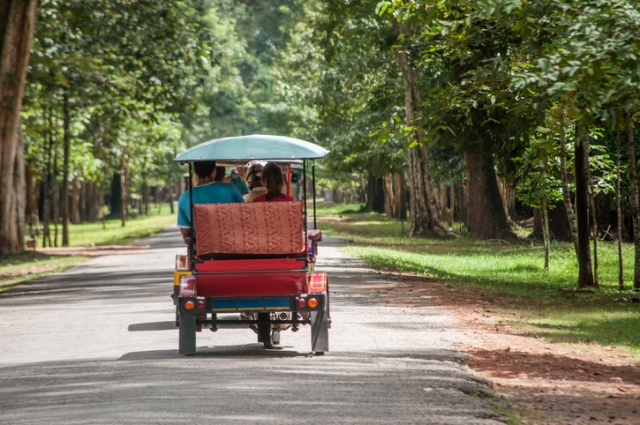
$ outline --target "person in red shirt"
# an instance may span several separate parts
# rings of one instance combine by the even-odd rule
[[[264,186],[267,190],[267,193],[254,199],[253,202],[273,202],[294,201],[294,198],[283,193],[282,189],[285,185],[284,177],[282,171],[278,165],[274,163],[269,163],[264,166],[261,175],[261,180]]]

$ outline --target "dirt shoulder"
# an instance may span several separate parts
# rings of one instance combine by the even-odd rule
[[[471,369],[493,381],[496,392],[508,400],[520,419],[517,423],[528,424],[640,424],[640,369],[637,358],[612,347],[603,347],[592,344],[553,344],[529,335],[502,323],[510,317],[494,312],[490,303],[482,299],[482,289],[445,284],[418,276],[400,273],[392,273],[388,275],[402,284],[387,289],[386,297],[391,301],[408,306],[419,307],[425,304],[442,306],[453,312],[458,320],[465,327],[469,340],[459,342],[458,348],[472,355],[466,363]]]

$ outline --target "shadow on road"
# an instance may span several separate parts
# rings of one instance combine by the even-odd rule
[[[175,321],[169,321],[165,322],[154,322],[144,323],[132,324],[128,326],[128,332],[147,331],[153,331],[172,330],[176,330],[176,325]]]

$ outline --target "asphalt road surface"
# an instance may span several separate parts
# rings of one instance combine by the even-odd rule
[[[335,239],[321,243],[319,269],[329,272],[333,323],[330,332],[330,352],[323,356],[312,356],[309,327],[302,327],[298,333],[282,332],[281,350],[265,350],[251,330],[222,329],[215,333],[205,330],[197,336],[198,355],[186,358],[177,355],[178,332],[174,325],[174,309],[170,298],[174,255],[185,251],[176,229],[169,229],[143,242],[152,248],[122,255],[103,256],[60,274],[28,282],[0,295],[0,424],[441,424],[497,424],[503,422],[492,412],[486,399],[477,396],[485,387],[483,381],[459,364],[463,354],[453,349],[453,343],[465,337],[447,312],[437,307],[406,308],[388,303],[382,295],[364,288],[393,284],[361,263],[342,254]]]

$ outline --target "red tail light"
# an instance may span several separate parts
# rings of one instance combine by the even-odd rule
[[[197,307],[198,310],[204,310],[206,308],[205,301],[203,300],[198,300]]]
[[[182,276],[180,279],[180,296],[196,296],[196,288],[195,277],[191,276]]]
[[[299,308],[304,308],[306,304],[306,302],[304,298],[300,298],[297,300],[297,304]]]

